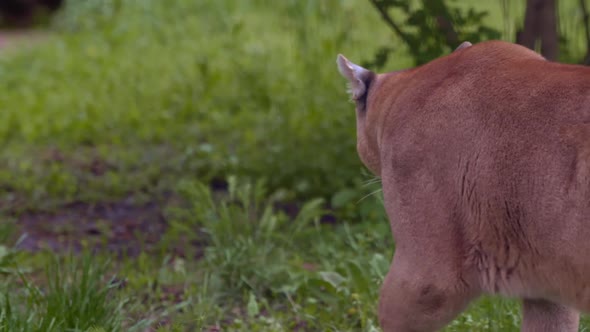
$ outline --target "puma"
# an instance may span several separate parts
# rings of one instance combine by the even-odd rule
[[[578,331],[580,312],[590,313],[590,68],[547,61],[534,51],[508,42],[488,41],[473,45],[465,43],[452,53],[413,69],[378,74],[354,64],[340,54],[337,59],[339,71],[349,82],[350,92],[356,104],[357,148],[359,156],[368,169],[381,178],[385,205],[396,247],[390,269],[381,287],[378,312],[380,325],[385,332],[435,331],[443,328],[464,310],[470,302],[486,293],[522,299],[523,311],[522,331]]]

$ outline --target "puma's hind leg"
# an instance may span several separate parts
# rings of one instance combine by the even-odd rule
[[[429,273],[422,268],[424,262],[404,262],[404,257],[396,253],[395,257],[381,289],[379,307],[379,321],[384,332],[426,332],[437,331],[452,321],[478,294],[468,285],[458,277],[458,271],[449,271],[447,262],[440,262],[441,269],[434,273]]]
[[[522,332],[551,332],[555,331],[564,332],[574,332],[578,331],[579,321],[579,312],[571,308],[544,300],[523,299],[523,319],[521,329]]]

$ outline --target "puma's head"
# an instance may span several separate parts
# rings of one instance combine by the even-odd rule
[[[380,124],[385,121],[386,115],[389,109],[389,102],[404,85],[399,81],[404,79],[400,73],[408,71],[404,70],[380,74],[375,73],[358,65],[353,63],[339,53],[337,59],[338,69],[343,76],[348,80],[349,86],[349,93],[352,99],[356,104],[357,148],[358,155],[366,167],[377,176],[381,176],[381,167],[379,145],[380,138],[379,137],[381,131]],[[471,47],[472,43],[465,41],[456,48],[454,52]]]
[[[377,150],[377,143],[374,131],[370,128],[368,117],[376,115],[371,112],[370,98],[369,97],[371,93],[375,88],[378,76],[373,72],[351,62],[342,55],[338,55],[337,62],[339,71],[349,82],[349,92],[353,101],[356,103],[357,133],[357,150],[360,158],[367,168],[377,175],[380,175],[380,165],[379,154]]]

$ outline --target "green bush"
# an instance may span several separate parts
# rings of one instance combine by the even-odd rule
[[[345,93],[345,83],[335,68],[335,54],[344,52],[357,59],[372,56],[371,46],[379,43],[365,39],[386,34],[370,8],[346,1],[294,1],[274,2],[258,0],[238,1],[175,1],[174,5],[160,1],[90,1],[73,2],[55,20],[55,32],[45,43],[0,57],[0,90],[0,139],[10,150],[3,159],[29,159],[31,167],[9,166],[10,174],[19,173],[33,181],[40,196],[76,197],[88,179],[62,164],[56,166],[53,177],[45,177],[46,167],[37,171],[39,150],[56,147],[68,155],[84,155],[83,151],[97,149],[124,176],[149,162],[165,176],[171,172],[208,177],[230,173],[268,178],[268,184],[272,189],[284,188],[297,195],[330,194],[344,187],[357,185],[362,167],[356,155],[353,106]],[[27,185],[5,180],[18,191],[31,193]],[[131,183],[123,189],[134,191],[146,183]],[[17,146],[26,146],[19,154]]]

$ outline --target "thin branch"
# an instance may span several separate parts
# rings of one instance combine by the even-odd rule
[[[378,0],[369,0],[377,10],[380,14],[382,18],[395,32],[407,45],[411,45],[412,43],[411,39],[409,38],[393,20],[389,14],[387,13],[386,8],[384,8],[378,4]]]

